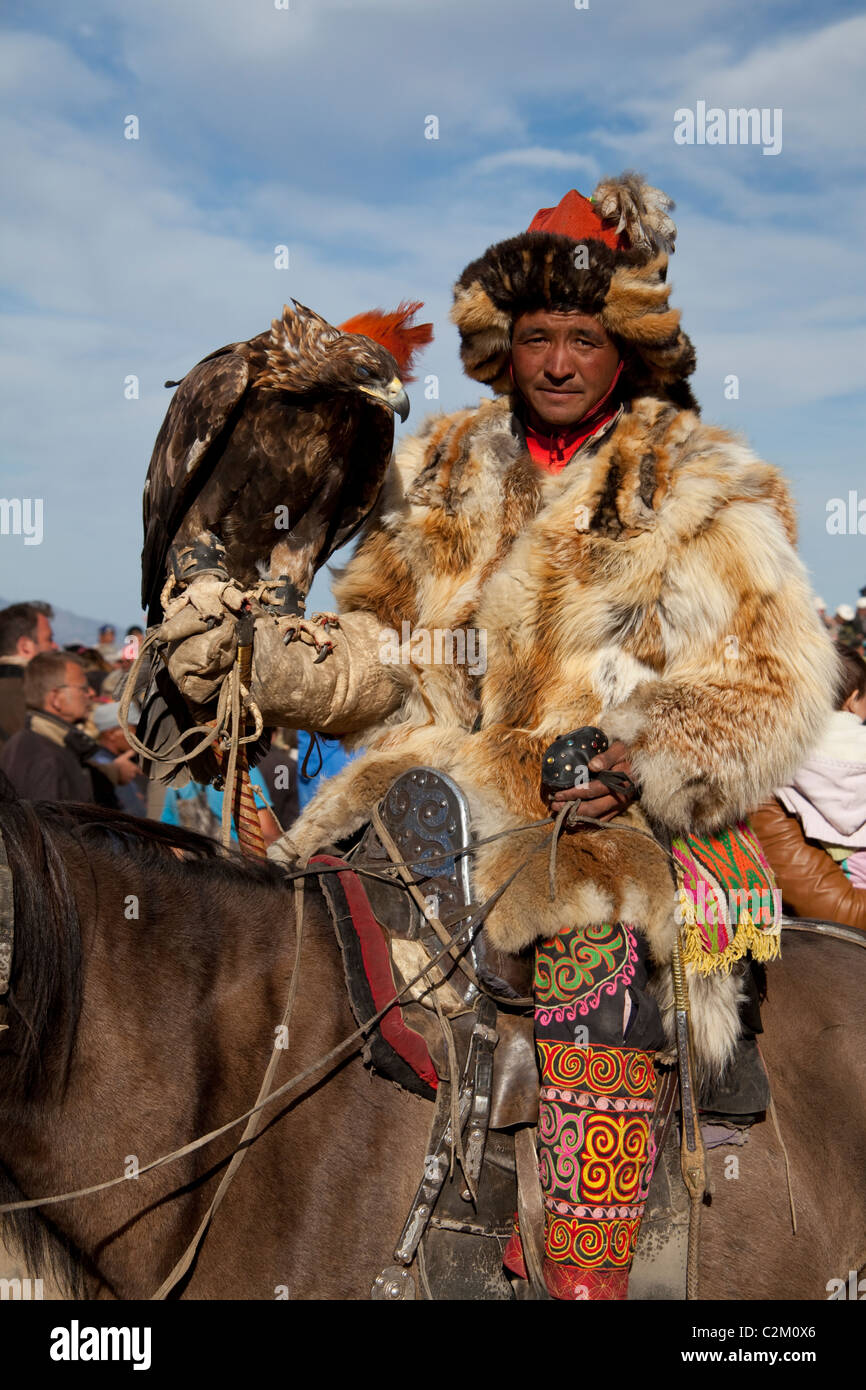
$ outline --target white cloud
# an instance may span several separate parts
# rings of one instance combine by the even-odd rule
[[[679,107],[694,107],[697,99],[721,108],[781,108],[783,113],[783,149],[776,159],[780,169],[792,165],[799,170],[808,167],[819,184],[830,183],[842,168],[863,163],[864,125],[862,118],[863,55],[866,50],[866,16],[861,15],[835,22],[817,23],[808,32],[765,35],[748,52],[737,52],[734,40],[702,42],[696,49],[684,44],[656,74],[626,90],[627,69],[612,78],[625,110],[641,122],[639,131],[598,135],[615,149],[651,151],[678,163],[686,178],[706,170],[711,178],[730,167],[724,147],[673,146],[674,114]],[[766,180],[769,161],[755,148],[736,150],[744,159],[736,167],[741,177]]]
[[[802,407],[811,403],[825,402],[827,411],[833,398],[863,389],[863,363],[866,358],[866,328],[846,327],[818,336],[806,327],[801,331],[713,332],[699,338],[700,382],[706,381],[707,389],[698,393],[702,400],[710,401],[711,381],[717,398],[721,399],[722,384],[729,374],[737,375],[740,383],[740,409],[770,409],[778,407]]]
[[[475,161],[472,167],[475,172],[481,174],[497,173],[504,169],[515,168],[535,170],[579,172],[589,180],[597,181],[599,174],[598,164],[594,158],[574,152],[538,146],[531,146],[500,151],[483,157]]]
[[[71,52],[67,46],[50,36],[18,31],[5,32],[0,49],[0,87],[3,91],[8,110],[42,110],[61,107],[70,115],[78,115],[112,96],[116,86],[107,76],[94,70]]]

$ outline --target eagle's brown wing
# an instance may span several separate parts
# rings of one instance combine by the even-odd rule
[[[165,578],[167,555],[182,519],[209,476],[219,456],[222,436],[233,424],[245,396],[249,380],[248,344],[242,343],[223,347],[197,364],[180,382],[159,432],[149,466],[143,501],[144,541],[142,556],[142,605],[152,610],[157,603]]]

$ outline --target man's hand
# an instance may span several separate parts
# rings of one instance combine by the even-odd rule
[[[579,814],[603,821],[610,820],[628,807],[637,797],[637,790],[615,795],[599,780],[590,780],[586,784],[563,790],[556,790],[550,806],[551,812],[555,815],[570,803],[579,803],[575,808]],[[613,743],[606,752],[593,757],[588,764],[588,772],[611,771],[622,772],[633,778],[629,747],[623,742],[618,740]]]
[[[134,749],[129,749],[113,759],[113,766],[117,772],[118,785],[125,785],[132,781],[139,771],[136,761],[136,755]]]

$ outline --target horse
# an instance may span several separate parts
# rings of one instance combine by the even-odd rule
[[[60,1297],[127,1300],[152,1297],[194,1236],[242,1134],[238,1127],[165,1165],[142,1172],[151,1161],[240,1116],[252,1106],[273,1053],[295,964],[297,940],[292,886],[278,865],[241,859],[192,832],[92,807],[0,800],[0,830],[14,884],[14,951],[7,1029],[0,1033],[0,1205],[74,1191],[117,1178],[101,1192],[0,1216],[0,1227],[30,1276],[55,1279]],[[296,996],[287,1039],[282,1038],[272,1089],[308,1070],[307,1079],[267,1107],[262,1124],[189,1269],[170,1296],[182,1299],[367,1299],[376,1276],[388,1266],[422,1172],[432,1114],[430,1102],[369,1073],[358,1041],[323,1063],[357,1028],[347,1000],[341,954],[323,897],[309,886],[297,965]],[[866,1215],[862,1174],[866,1160],[866,956],[854,945],[795,935],[771,968],[764,1045],[797,1208],[798,1233],[792,1234],[784,1157],[773,1125],[755,1124],[745,1148],[709,1152],[711,1199],[704,1211],[700,1269],[702,1297],[826,1299],[829,1281],[862,1264]]]

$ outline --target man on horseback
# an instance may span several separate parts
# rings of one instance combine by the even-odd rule
[[[400,446],[357,551],[333,588],[342,614],[331,655],[317,665],[300,645],[287,650],[264,621],[257,624],[253,692],[266,721],[354,738],[367,752],[326,784],[280,844],[291,863],[358,836],[395,781],[422,767],[446,774],[465,795],[477,844],[472,863],[474,900],[486,900],[550,827],[526,825],[573,805],[583,818],[558,839],[553,895],[546,854],[535,855],[488,914],[487,939],[501,953],[535,952],[536,1045],[541,1075],[539,1152],[545,1211],[545,1281],[555,1298],[623,1298],[654,1159],[650,1130],[658,1055],[671,1059],[674,1007],[670,965],[679,941],[690,980],[695,1057],[702,1077],[723,1077],[739,1042],[744,955],[767,960],[778,951],[778,913],[723,903],[728,889],[770,883],[763,857],[742,819],[802,761],[830,712],[836,662],[796,553],[793,508],[783,478],[729,433],[701,422],[688,382],[695,354],[668,299],[667,268],[676,233],[666,195],[627,175],[601,183],[590,201],[573,190],[522,233],[489,248],[456,281],[453,310],[466,374],[495,392],[476,407],[433,417]],[[454,661],[455,635],[483,634],[487,670]],[[506,1262],[522,1274],[520,1241],[513,1241]],[[714,912],[701,910],[707,882],[717,894]],[[191,667],[175,660],[171,668],[180,686]]]

